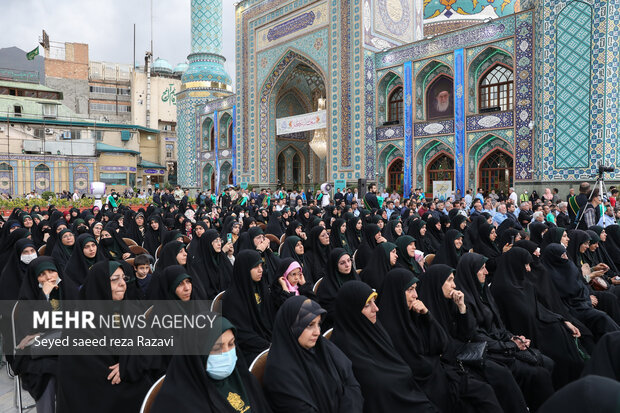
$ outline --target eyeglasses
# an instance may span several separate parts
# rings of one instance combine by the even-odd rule
[[[122,279],[124,282],[128,282],[130,279],[131,278],[125,275],[121,276],[116,275],[118,276],[112,276],[110,277],[110,281],[114,283],[118,282]]]

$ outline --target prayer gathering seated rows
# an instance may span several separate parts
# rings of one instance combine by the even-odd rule
[[[36,403],[36,412],[140,412],[149,390],[162,376],[155,393],[149,393],[148,411],[309,413],[446,412],[619,412],[620,400],[620,227],[606,209],[609,199],[585,183],[563,203],[549,197],[500,199],[482,194],[449,200],[427,199],[419,189],[408,199],[381,196],[373,184],[359,200],[339,192],[333,198],[313,199],[278,191],[268,196],[252,197],[247,191],[229,187],[218,197],[211,195],[197,205],[171,197],[136,210],[117,204],[63,212],[53,206],[15,209],[0,228],[1,300],[40,300],[56,311],[64,300],[215,300],[219,328],[205,335],[203,355],[68,355],[35,357],[19,353],[33,337],[2,337],[4,349],[13,338],[18,345],[16,352],[4,356]],[[258,358],[264,368],[250,370],[249,366]],[[3,314],[1,323],[9,323],[10,314]]]

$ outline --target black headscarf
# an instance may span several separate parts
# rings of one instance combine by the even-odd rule
[[[544,231],[548,230],[548,226],[541,222],[535,221],[529,224],[528,229],[530,233],[530,241],[534,242],[540,246],[543,240]]]
[[[565,231],[565,228],[559,227],[553,227],[543,234],[542,241],[538,246],[541,248],[541,251],[548,245],[552,243],[561,243],[561,239]]]
[[[43,256],[35,259],[27,266],[27,272],[20,289],[19,296],[19,300],[46,300],[47,298],[39,285],[38,276],[46,269],[56,269],[59,275],[60,280],[57,291],[50,294],[50,300],[55,298],[59,300],[76,300],[78,297],[78,287],[70,279],[63,277],[61,273],[58,269],[54,260],[50,257]]]
[[[348,244],[346,233],[346,228],[344,233],[341,232],[341,226],[346,225],[346,221],[342,218],[338,218],[334,220],[331,226],[330,238],[330,242],[331,248],[342,248],[346,250],[351,255],[353,251]]]
[[[428,227],[426,226],[426,222],[420,219],[415,219],[410,225],[408,229],[408,235],[412,236],[416,241],[416,245],[417,249],[421,251],[426,255],[430,254],[434,254],[438,251],[433,245],[428,235]],[[422,228],[425,228],[427,232],[423,236],[421,233]]]
[[[425,412],[433,412],[437,411],[416,383],[411,369],[398,353],[379,319],[373,324],[361,311],[371,298],[377,295],[369,285],[359,281],[351,281],[344,284],[338,293],[336,302],[335,325],[331,339],[345,354],[352,362],[354,373],[360,384],[365,399],[364,406],[364,413],[385,412],[404,412],[408,411]]]
[[[390,219],[386,225],[384,227],[382,231],[382,234],[386,239],[389,242],[395,243],[395,242],[399,237],[400,236],[396,233],[395,229],[398,224],[401,224],[401,229],[402,227],[402,222],[398,219]],[[392,214],[393,217],[397,214]],[[402,236],[402,231],[401,234]]]
[[[0,300],[14,300],[18,299],[20,289],[26,276],[28,265],[21,261],[21,255],[24,249],[28,247],[35,248],[35,244],[30,239],[24,238],[16,242],[11,253],[8,257],[0,276]]]
[[[199,239],[199,247],[198,260],[191,264],[197,274],[200,278],[207,294],[207,299],[213,299],[218,293],[227,289],[230,285],[233,270],[233,266],[224,252],[216,253],[211,243],[219,237],[218,231],[211,229],[205,232]]]
[[[566,251],[565,247],[560,244],[551,244],[543,250],[542,259],[543,263],[561,298],[569,307],[590,308],[592,307],[587,286],[581,280],[581,273],[573,261],[561,257]]]
[[[570,240],[566,249],[567,255],[569,259],[574,263],[577,268],[581,271],[582,264],[586,262],[585,259],[580,251],[580,246],[584,243],[589,243],[590,237],[585,231],[579,230],[572,230],[569,235]]]
[[[436,224],[440,223],[439,219],[435,218],[436,217],[431,216],[426,223],[426,231],[427,229],[426,235],[430,242],[432,247],[436,251],[438,251],[441,245],[444,236],[443,232],[439,229],[437,229]]]
[[[347,220],[347,227],[346,234],[347,242],[352,251],[357,250],[362,241],[363,233],[363,229],[358,231],[356,227],[361,218],[362,217],[352,217]]]
[[[103,254],[107,259],[116,260],[122,260],[124,254],[128,253],[131,254],[130,249],[117,232],[118,223],[114,221],[108,223],[103,230],[107,231],[111,236],[111,238],[100,238],[99,244]]]
[[[165,227],[164,223],[160,215],[154,215],[151,215],[145,223],[145,227],[144,242],[143,247],[148,251],[151,256],[155,257],[157,248],[163,243],[165,235],[167,231]],[[157,231],[153,230],[150,223],[154,221],[158,222],[159,226]]]
[[[30,233],[27,229],[23,228],[18,228],[7,235],[7,237],[0,251],[0,263],[6,263],[9,256],[13,251],[15,245],[18,240],[29,237]],[[4,226],[8,225],[8,223]]]
[[[76,237],[74,234],[74,244],[70,246],[66,246],[62,241],[62,237],[66,234],[69,233],[73,234],[71,230],[67,229],[63,229],[59,234],[58,232],[58,237],[55,248],[51,254],[55,261],[59,267],[64,269],[72,254],[76,243]]]
[[[318,226],[311,229],[306,245],[304,256],[306,264],[304,275],[306,276],[306,281],[309,281],[313,283],[317,281],[325,275],[329,255],[332,248],[331,245],[323,245],[320,240],[320,234],[327,229],[320,226]]]
[[[233,268],[232,282],[223,297],[222,314],[238,327],[237,342],[247,360],[252,360],[262,351],[270,346],[272,327],[275,316],[275,310],[272,304],[268,282],[264,275],[258,283],[252,280],[250,272],[253,268],[263,263],[261,256],[256,250],[245,250],[240,252],[236,258]]]
[[[383,242],[372,252],[371,260],[370,261],[360,274],[361,280],[375,289],[379,290],[387,273],[391,270],[392,266],[390,262],[390,253],[398,247],[394,244],[389,242]]]
[[[580,413],[586,411],[602,413],[617,413],[620,409],[620,383],[609,378],[592,375],[587,376],[570,384],[569,384],[557,392],[547,402],[542,405],[538,411],[540,413],[555,413],[559,412],[568,413]]]
[[[255,377],[250,373],[242,356],[239,346],[236,347],[237,361],[234,371],[230,376],[223,380],[215,380],[208,375],[206,369],[206,361],[211,350],[220,336],[227,330],[232,330],[236,337],[237,332],[230,322],[224,318],[218,317],[213,325],[221,325],[221,329],[205,329],[204,346],[204,355],[178,355],[173,357],[167,370],[163,384],[151,408],[151,413],[167,413],[178,410],[181,405],[185,411],[192,412],[217,413],[232,413],[237,412],[241,409],[249,409],[253,412],[272,412]],[[229,388],[236,389],[230,399],[222,393]],[[232,406],[234,402],[236,407]]]
[[[338,262],[343,255],[348,254],[343,248],[336,248],[331,251],[327,266],[326,274],[316,292],[319,304],[326,310],[326,314],[323,318],[323,322],[322,326],[324,330],[331,328],[333,324],[334,303],[338,292],[344,283],[354,280],[360,280],[359,276],[352,266],[349,274],[343,274],[338,271]]]
[[[195,287],[195,280],[186,268],[177,264],[173,264],[160,271],[156,276],[157,278],[157,292],[154,291],[149,298],[156,300],[180,300],[176,294],[176,289],[183,280],[188,279],[192,282],[192,292],[190,296],[190,300],[194,300],[201,299],[199,292]]]
[[[273,343],[270,350],[264,377],[265,389],[275,413],[282,413],[305,409],[323,413],[362,412],[363,400],[359,386],[353,374],[351,363],[347,357],[330,341],[320,336],[312,349],[305,349],[299,345],[298,338],[311,321],[326,312],[317,303],[303,296],[297,296],[287,300],[279,310],[274,326]]]
[[[355,260],[355,264],[357,269],[363,269],[369,261],[373,251],[376,247],[378,245],[375,238],[376,234],[381,232],[379,226],[375,224],[368,224],[364,229],[362,242],[357,250]]]
[[[406,268],[412,272],[418,278],[424,271],[420,264],[416,261],[415,257],[411,257],[407,251],[407,247],[412,243],[417,242],[411,235],[403,235],[396,240],[397,251],[398,257],[396,267]]]
[[[96,254],[92,259],[86,257],[83,252],[85,245],[89,242],[94,242],[96,246],[97,244],[95,240],[90,234],[81,234],[75,242],[72,254],[64,269],[64,275],[72,280],[76,284],[80,286],[84,284],[90,268],[96,263],[105,259],[98,246]]]
[[[463,253],[463,247],[457,249],[454,242],[459,238],[463,238],[463,234],[459,231],[455,229],[449,229],[445,235],[440,248],[435,257],[432,264],[444,264],[456,269],[456,267],[460,258]]]

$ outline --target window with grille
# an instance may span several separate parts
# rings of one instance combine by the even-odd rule
[[[394,121],[398,122],[402,122],[403,116],[403,89],[400,85],[389,95],[388,102],[388,121],[392,122]]]
[[[454,181],[454,159],[446,154],[443,154],[437,158],[428,166],[427,192],[432,192],[432,186],[433,181]]]
[[[481,187],[487,192],[493,189],[497,192],[501,190],[507,192],[509,187],[512,186],[513,176],[513,159],[503,151],[496,150],[485,158],[480,164],[479,177],[479,187]]]
[[[479,109],[483,109],[499,107],[503,111],[512,110],[513,106],[514,91],[513,74],[512,70],[502,65],[496,65],[481,78],[479,89]]]

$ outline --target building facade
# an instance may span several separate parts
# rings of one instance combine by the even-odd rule
[[[235,183],[264,186],[315,186],[325,181],[355,183],[361,178],[408,193],[413,187],[433,192],[434,182],[464,193],[466,189],[505,190],[512,186],[536,190],[548,186],[564,189],[596,175],[599,163],[617,166],[619,64],[618,59],[619,4],[605,0],[504,1],[388,0],[243,0],[236,7],[236,35],[237,95],[206,103],[193,118],[194,129],[187,143],[193,148],[204,144],[204,127],[198,128],[208,118],[221,131],[219,118],[225,112],[233,112],[231,164]],[[192,184],[210,182],[209,171],[224,164],[204,160],[181,180]],[[292,128],[281,127],[280,121],[285,119]],[[181,146],[180,163],[187,155]],[[605,176],[614,182],[615,172]],[[307,129],[316,117],[317,125]],[[324,113],[318,104],[325,102]]]

